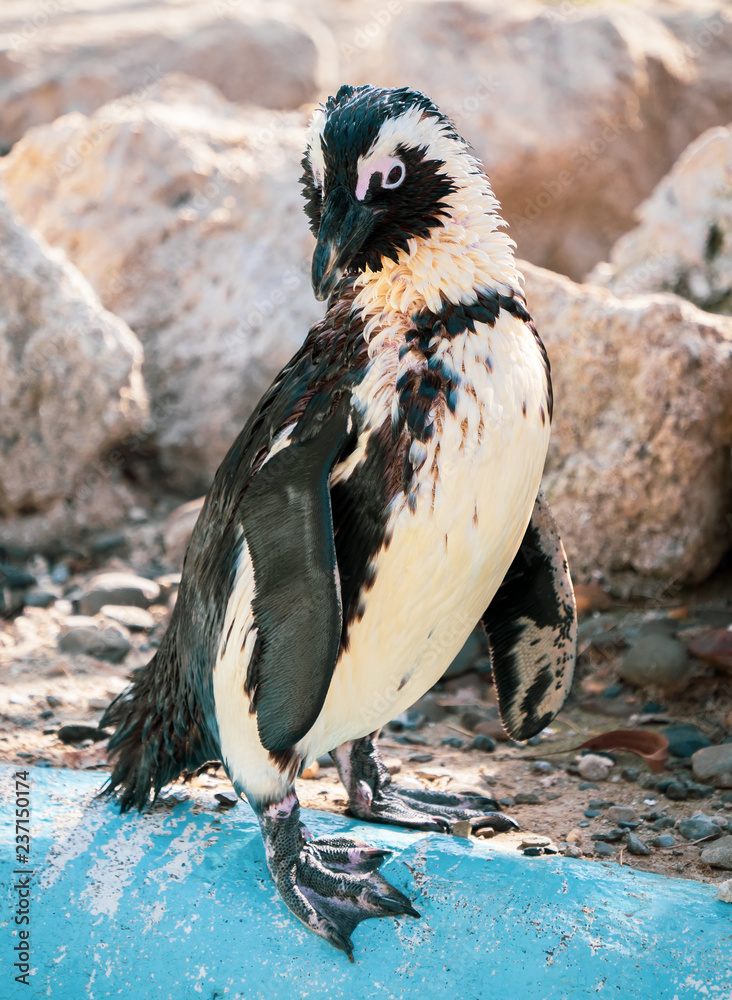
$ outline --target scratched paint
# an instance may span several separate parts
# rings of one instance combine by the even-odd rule
[[[243,1000],[397,998],[480,1000],[503,996],[542,1000],[575,1000],[586,997],[645,1000],[650,996],[671,1000],[732,1000],[732,907],[715,899],[715,887],[644,874],[610,863],[591,863],[555,857],[529,858],[491,845],[359,823],[331,815],[305,812],[307,824],[315,835],[345,831],[395,852],[383,870],[390,880],[414,899],[423,919],[386,919],[362,923],[354,933],[355,965],[300,926],[281,903],[267,874],[262,843],[251,810],[243,803],[225,813],[215,813],[213,794],[197,788],[191,800],[168,799],[146,815],[119,815],[111,803],[94,799],[102,774],[32,769],[34,892],[32,904],[32,986],[15,986],[8,969],[13,940],[8,907],[0,917],[1,996],[99,999],[120,996]],[[0,831],[0,863],[4,887],[11,885],[13,862],[9,807],[6,800]],[[0,772],[0,796],[8,795],[10,771]]]

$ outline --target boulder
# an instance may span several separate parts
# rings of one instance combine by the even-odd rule
[[[263,4],[233,0],[188,0],[184,3],[148,2],[125,10],[117,4],[98,2],[92,7],[77,0],[48,0],[41,4],[22,1],[4,6],[0,18],[0,141],[12,145],[33,125],[46,123],[72,110],[90,114],[106,103],[125,94],[136,103],[145,100],[145,92],[170,71],[181,71],[213,83],[230,99],[276,109],[293,109],[315,98],[323,84],[320,64],[330,62],[328,32],[314,17],[282,4]]]
[[[97,525],[114,523],[125,489],[115,490],[114,476],[125,460],[117,446],[140,432],[148,407],[141,374],[142,351],[140,343],[124,322],[104,310],[89,284],[59,251],[54,251],[16,220],[5,204],[0,202],[0,512],[2,541],[24,539],[29,542],[48,531],[63,531],[74,521],[75,511],[97,509]],[[108,506],[104,515],[97,505],[101,498]],[[101,485],[100,496],[92,496]]]
[[[313,243],[303,210],[299,182],[306,115],[239,109],[206,83],[176,76],[166,78],[137,103],[123,99],[104,106],[92,118],[76,113],[30,131],[0,163],[0,180],[14,209],[56,246],[62,247],[94,286],[105,305],[126,320],[142,340],[145,351],[144,378],[151,397],[151,435],[170,483],[189,495],[207,488],[214,472],[263,390],[300,344],[310,325],[324,313],[310,289],[309,270]]]
[[[620,299],[597,286],[576,284],[568,279],[524,263],[528,305],[550,356],[555,399],[554,419],[544,487],[560,527],[574,576],[581,581],[600,571],[617,592],[628,593],[634,585],[638,593],[665,592],[682,581],[699,581],[708,576],[723,557],[729,538],[727,519],[732,491],[729,453],[732,442],[732,318],[705,313],[675,295],[659,294]],[[638,584],[637,573],[658,579]]]
[[[706,310],[732,314],[732,127],[715,127],[707,131],[687,148],[672,169],[638,210],[640,224],[620,238],[612,250],[609,263],[598,264],[590,279],[609,288],[618,295],[669,290],[678,293]]]
[[[633,209],[648,195],[688,143],[708,127],[732,121],[732,17],[722,4],[711,4],[704,10],[661,10],[643,5],[518,4],[438,1],[426,7],[423,3],[383,4],[382,27],[364,37],[368,19],[354,31],[350,23],[339,35],[342,64],[348,64],[350,81],[414,86],[428,94],[451,115],[485,162],[522,257],[578,279],[607,254],[619,236],[634,225]]]

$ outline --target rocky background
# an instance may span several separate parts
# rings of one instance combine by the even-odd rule
[[[6,677],[0,692],[0,757],[93,767],[103,761],[90,742],[101,709],[160,640],[201,495],[260,394],[322,313],[308,282],[312,246],[298,187],[305,124],[314,105],[344,82],[415,86],[436,99],[483,158],[522,258],[528,303],[552,360],[556,408],[545,486],[565,539],[584,617],[578,680],[565,731],[600,732],[614,718],[659,727],[691,725],[692,742],[673,742],[676,777],[659,779],[617,757],[613,801],[636,812],[629,823],[669,826],[668,804],[703,798],[712,841],[723,842],[732,807],[732,639],[732,100],[732,4],[713,0],[624,3],[425,0],[322,0],[302,5],[235,0],[6,0],[0,10],[0,656]],[[395,724],[393,749],[426,745],[412,760],[414,773],[424,778],[425,757],[475,777],[478,758],[500,734],[484,648],[476,636],[426,709]],[[577,763],[526,762],[517,747],[507,747],[507,766],[490,780],[528,783],[529,819],[579,854],[583,835],[565,817],[580,806]],[[643,843],[692,877],[715,877],[694,847]],[[623,836],[586,842],[584,850],[628,840]],[[713,769],[694,758],[703,749],[717,755]],[[691,820],[687,806],[669,824]]]

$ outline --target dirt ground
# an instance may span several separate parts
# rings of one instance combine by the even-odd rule
[[[534,745],[521,746],[500,740],[492,752],[468,748],[475,736],[469,715],[495,716],[495,695],[488,673],[472,671],[439,683],[428,698],[430,717],[416,728],[386,727],[380,743],[396,782],[452,791],[471,790],[509,801],[500,807],[520,823],[520,832],[496,835],[520,849],[538,835],[565,854],[569,840],[573,854],[595,859],[595,835],[616,826],[604,815],[608,803],[632,807],[641,822],[635,833],[644,841],[658,834],[651,822],[660,815],[676,820],[700,812],[732,818],[732,802],[723,801],[724,788],[701,800],[672,801],[653,787],[643,787],[650,773],[643,760],[628,753],[613,753],[616,762],[608,777],[591,788],[576,772],[577,750],[566,752],[593,735],[620,728],[641,727],[659,731],[672,721],[694,722],[713,743],[732,735],[732,685],[729,678],[698,662],[685,689],[676,695],[626,688],[614,699],[600,696],[616,680],[623,642],[596,646],[581,638],[577,675],[568,705]],[[122,553],[96,560],[81,555],[70,562],[70,577],[59,600],[49,608],[29,607],[0,619],[0,761],[7,764],[97,769],[101,788],[107,767],[104,742],[63,743],[56,734],[62,725],[96,726],[108,702],[125,688],[130,671],[147,662],[164,629],[171,603],[153,605],[154,628],[128,634],[133,647],[120,665],[82,655],[65,655],[57,650],[58,637],[76,595],[92,573],[112,569],[147,571],[148,575],[167,570],[160,541],[161,523],[153,519],[123,544]],[[598,627],[609,628],[648,614],[674,618],[694,631],[694,623],[732,621],[732,570],[728,569],[694,592],[675,591],[672,598],[624,605],[605,600]],[[647,871],[706,882],[723,882],[731,873],[710,868],[699,859],[705,843],[687,843],[675,830],[663,830],[675,836],[674,847],[653,849],[649,856],[633,856],[623,843],[611,845],[614,854],[601,859]],[[312,776],[298,779],[298,794],[304,807],[340,813],[346,809],[345,793],[333,767],[314,767]],[[234,792],[222,768],[212,768],[187,782],[184,792],[195,799],[197,787],[217,787],[225,802]],[[534,793],[539,801],[526,804],[513,801],[518,793]],[[592,801],[603,803],[595,817],[584,816]],[[442,744],[448,737],[464,740],[462,749]],[[635,781],[623,776],[627,767],[641,772]],[[689,777],[688,764],[671,764]]]

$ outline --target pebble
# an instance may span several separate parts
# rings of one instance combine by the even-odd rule
[[[621,775],[623,779],[629,782],[636,782],[639,780],[641,773],[639,769],[631,767],[626,767],[621,771]]]
[[[669,848],[675,846],[676,840],[671,834],[661,834],[651,839],[650,842],[654,847],[661,848]]]
[[[314,760],[309,766],[303,769],[299,776],[301,779],[314,779],[318,776],[320,768],[317,760]]]
[[[590,754],[582,757],[578,764],[578,770],[581,777],[591,781],[601,781],[606,780],[612,767],[612,763],[608,758],[594,754]]]
[[[46,701],[50,708],[54,709],[60,707],[64,704],[64,700],[53,694],[46,695]]]
[[[85,654],[110,663],[117,664],[122,662],[132,647],[128,639],[115,627],[100,628],[80,626],[72,628],[58,639],[58,647],[60,651],[72,654]]]
[[[515,801],[513,797],[506,797],[499,799],[499,804],[506,808],[510,808],[515,805]]]
[[[702,784],[687,780],[685,783],[688,796],[691,799],[703,799],[711,796],[714,792],[714,786]]]
[[[626,831],[617,828],[615,829],[603,832],[599,832],[591,835],[591,840],[598,842],[605,842],[614,843],[623,839],[626,835]]]
[[[410,756],[409,761],[417,763],[428,763],[434,759],[434,754],[430,753],[423,753],[421,754],[417,754]]]
[[[536,834],[526,834],[522,836],[520,846],[523,848],[535,847],[542,848],[550,845],[552,840],[548,837]]]
[[[630,854],[637,856],[646,856],[652,853],[652,848],[633,833],[629,833],[627,837],[627,848]]]
[[[389,730],[399,733],[405,730],[415,730],[421,728],[424,724],[426,720],[426,716],[422,712],[410,711],[399,713],[393,720],[389,722]]]
[[[594,853],[600,857],[610,857],[614,855],[615,849],[610,844],[603,842],[597,842],[594,846]]]
[[[528,847],[523,850],[524,856],[532,857],[533,856],[539,856],[543,853],[543,849],[540,847]]]
[[[701,860],[705,863],[711,866],[728,870],[732,870],[732,836],[727,835],[721,838],[715,843],[708,846],[701,853]]]
[[[590,789],[595,790],[599,790],[599,786],[591,782],[585,782],[580,782],[577,787],[579,791],[588,790]]]
[[[481,722],[476,726],[474,731],[478,734],[487,736],[497,741],[508,742],[510,738],[504,729],[499,719],[487,719]]]
[[[552,764],[546,761],[534,761],[532,764],[532,770],[537,773],[545,775],[551,774],[553,769]]]
[[[634,686],[643,687],[651,685],[669,692],[682,691],[686,686],[689,675],[689,663],[686,648],[679,642],[662,633],[654,632],[641,636],[625,654],[621,662],[619,673],[622,678]]]
[[[659,787],[659,790],[663,791],[667,798],[673,801],[685,801],[688,797],[688,790],[685,783],[678,781],[670,781],[664,788]]]
[[[458,737],[447,737],[441,741],[441,745],[451,747],[456,749],[460,749],[464,746],[464,741]]]
[[[718,884],[716,898],[721,901],[729,903],[732,903],[732,880],[728,880]]]
[[[586,828],[590,826],[590,821],[588,820],[582,820],[578,822],[577,826],[582,828]]]
[[[572,858],[582,858],[582,852],[581,848],[576,845],[572,843],[568,843],[565,849],[561,850],[561,852],[564,856]]]
[[[716,787],[732,787],[732,743],[724,743],[717,746],[711,746],[699,750],[692,756],[692,765],[694,776],[699,779]]]
[[[518,792],[514,797],[516,805],[533,805],[540,804],[541,800],[539,794],[532,792]]]
[[[26,593],[24,599],[25,606],[32,607],[49,608],[56,600],[58,595],[38,588],[33,588]]]
[[[472,831],[472,823],[468,820],[460,820],[453,823],[450,831],[453,836],[464,838],[468,838]]]
[[[614,801],[608,800],[604,800],[592,799],[588,804],[589,809],[603,810],[615,805]]]
[[[566,839],[568,844],[582,843],[583,838],[582,831],[576,827],[568,833]]]
[[[682,837],[689,841],[695,841],[710,836],[718,836],[721,832],[719,825],[710,817],[702,813],[697,813],[690,818],[680,820],[676,825],[676,829],[678,830]]]
[[[584,811],[584,816],[588,819],[592,819],[598,817],[601,813],[597,810],[588,809]]]
[[[627,823],[633,823],[637,821],[637,817],[635,811],[632,807],[613,805],[607,811],[607,817],[611,822],[618,823],[622,822]]]
[[[660,831],[666,829],[672,829],[675,825],[675,820],[670,817],[662,816],[655,820],[652,825],[655,830]]]
[[[495,741],[489,736],[480,734],[475,736],[468,749],[473,749],[485,752],[494,752],[496,745]]]
[[[69,581],[70,573],[68,566],[63,563],[55,565],[50,574],[52,582],[58,585],[62,585]]]
[[[726,629],[712,629],[699,635],[690,642],[689,649],[691,654],[711,664],[726,673],[732,674],[732,633]]]
[[[79,599],[79,609],[82,614],[94,615],[105,605],[129,605],[145,608],[158,601],[160,594],[160,586],[152,580],[125,572],[109,572],[96,575],[90,580]]]
[[[102,605],[100,610],[103,615],[134,631],[148,630],[154,627],[155,620],[149,611],[135,606],[113,605]]]
[[[662,730],[662,735],[668,739],[669,743],[668,752],[675,757],[684,758],[690,758],[697,750],[711,746],[710,742],[698,726],[691,724],[669,725]]]

